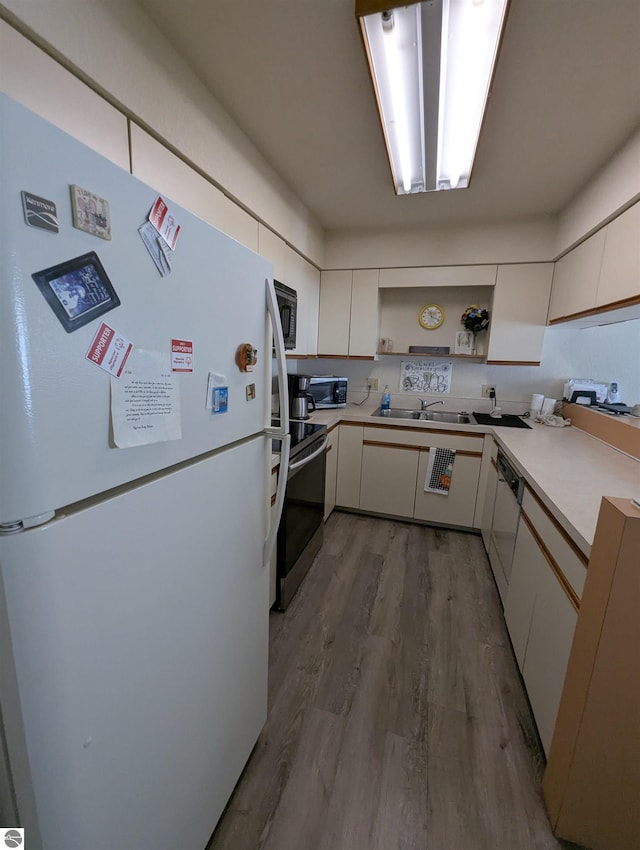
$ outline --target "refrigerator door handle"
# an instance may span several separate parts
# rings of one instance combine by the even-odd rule
[[[280,426],[276,436],[289,434],[289,409],[288,386],[284,340],[281,326],[277,300],[272,279],[265,279],[267,294],[267,309],[271,322],[277,366],[277,376],[280,405]]]
[[[265,542],[263,552],[263,563],[266,568],[269,564],[276,540],[282,514],[287,480],[287,473],[289,465],[290,445],[290,434],[281,435],[280,465],[278,473],[278,479],[275,502],[272,511],[269,533]]]
[[[275,544],[278,530],[283,510],[290,451],[288,386],[284,341],[275,291],[272,279],[265,279],[267,298],[267,310],[271,321],[275,353],[276,357],[278,389],[280,404],[280,428],[272,428],[269,421],[266,430],[267,439],[276,438],[281,440],[280,459],[280,464],[275,504],[272,510],[270,528],[263,550],[263,564],[268,567]]]

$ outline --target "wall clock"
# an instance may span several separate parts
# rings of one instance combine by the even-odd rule
[[[435,304],[428,304],[420,309],[418,317],[420,325],[424,328],[430,330],[436,329],[443,324],[445,317],[445,312],[442,306]]]

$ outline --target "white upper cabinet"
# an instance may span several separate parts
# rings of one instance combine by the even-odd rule
[[[493,299],[487,357],[487,362],[496,364],[505,363],[540,365],[553,272],[553,263],[499,265]]]
[[[633,306],[640,304],[640,202],[630,208],[558,261],[555,267],[549,315],[549,322],[556,322],[582,315],[587,316],[597,314],[610,315],[610,322],[624,318],[638,318],[637,306],[632,314]]]
[[[580,313],[593,308],[595,304],[604,248],[605,234],[604,229],[599,231],[560,259],[555,265],[549,313],[549,322]]]
[[[375,358],[378,336],[379,313],[378,296],[378,277],[379,273],[377,269],[326,271],[321,274],[320,313],[318,331],[318,355],[323,356],[363,358],[371,359]]]
[[[351,297],[353,273],[351,270],[338,270],[336,271],[323,271],[321,275],[319,316],[318,337],[318,355],[344,357],[348,355],[351,306]]]
[[[258,224],[258,253],[263,257],[272,263],[274,278],[284,284],[293,286],[286,281],[287,271],[288,247],[284,241],[272,231],[261,223]]]
[[[124,169],[129,172],[129,143],[126,117],[102,97],[4,22],[0,20],[0,52],[2,69],[0,87],[5,94]]]
[[[262,224],[259,224],[259,244],[258,253],[273,264],[275,279],[296,291],[297,297],[297,314],[296,347],[286,354],[290,357],[315,356],[317,352],[318,318],[320,281],[320,271],[298,254],[278,236]]]
[[[371,270],[354,270],[352,283],[351,294],[349,338],[349,357],[371,358],[375,356],[378,340],[378,318],[379,314],[378,295],[378,269]]]
[[[468,286],[494,286],[496,279],[497,266],[493,264],[486,265],[450,266],[403,268],[392,268],[380,269],[379,278],[379,288],[413,287]]]
[[[609,224],[606,228],[603,257],[595,304],[601,306],[640,296],[640,202],[636,204]]]
[[[257,251],[258,243],[258,222],[232,202],[216,187],[137,125],[131,124],[131,169],[133,174],[205,221],[252,250]]]
[[[287,249],[286,273],[282,282],[296,290],[297,296],[297,329],[296,348],[287,353],[292,355],[309,356],[315,356],[317,352],[318,324],[320,284],[320,273],[318,269],[286,245]]]

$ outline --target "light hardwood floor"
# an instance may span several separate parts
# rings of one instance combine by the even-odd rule
[[[476,535],[334,512],[326,525],[324,546],[286,613],[271,613],[269,718],[208,850],[543,850],[576,847],[553,838],[540,794],[543,755],[509,642],[496,591],[480,537]]]

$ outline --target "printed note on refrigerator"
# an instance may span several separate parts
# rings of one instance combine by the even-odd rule
[[[119,380],[111,379],[111,412],[114,440],[117,447],[122,448],[172,440],[182,439],[179,383],[172,373],[170,356],[161,352],[134,349]]]
[[[174,251],[181,228],[181,226],[176,219],[173,211],[164,200],[161,196],[157,196],[153,206],[149,214],[148,219],[172,251]]]

